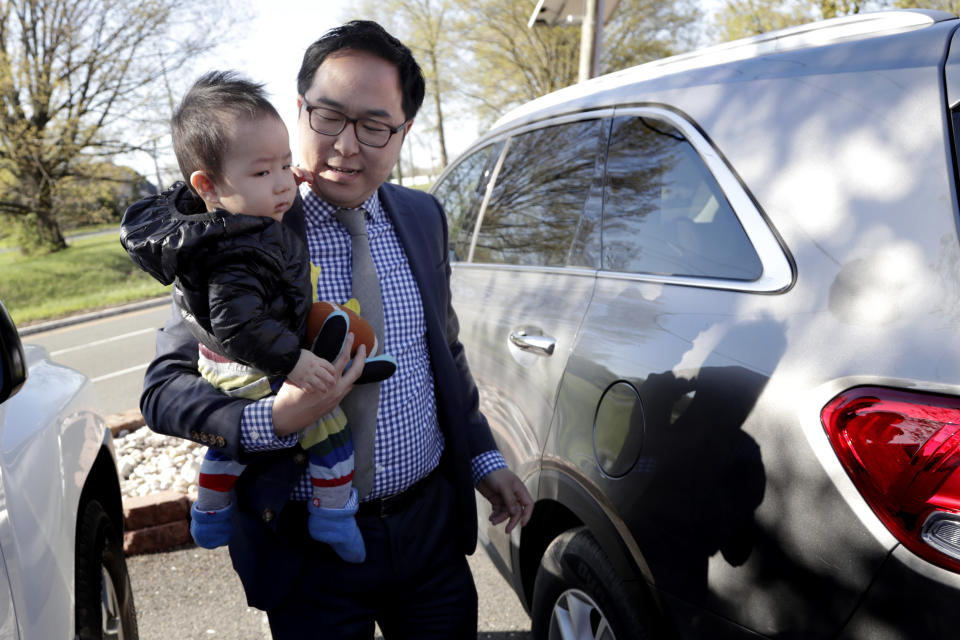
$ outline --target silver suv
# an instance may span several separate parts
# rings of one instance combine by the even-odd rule
[[[614,73],[546,96],[509,113],[444,172],[432,191],[448,212],[455,306],[486,416],[510,465],[521,475],[537,503],[531,524],[507,538],[479,513],[482,543],[531,613],[535,638],[945,638],[960,635],[960,252],[956,140],[960,95],[960,19],[944,13],[900,10],[834,20],[748,39]]]

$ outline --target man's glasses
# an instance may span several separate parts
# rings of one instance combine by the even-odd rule
[[[393,135],[399,131],[406,125],[407,120],[394,128],[382,122],[368,118],[351,118],[341,112],[321,106],[311,105],[304,103],[311,129],[322,135],[337,136],[350,124],[354,125],[356,136],[359,142],[370,147],[381,148],[387,145]]]

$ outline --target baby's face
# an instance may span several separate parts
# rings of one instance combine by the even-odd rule
[[[222,177],[216,184],[220,207],[230,212],[270,218],[280,221],[285,211],[289,209],[297,193],[296,184],[291,168],[292,159],[287,130],[282,121],[271,116],[264,116],[253,120],[239,119],[234,123],[233,138],[223,162]]]

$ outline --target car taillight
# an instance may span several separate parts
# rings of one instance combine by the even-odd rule
[[[920,556],[939,566],[960,572],[960,457],[960,398],[877,387],[858,387],[843,392],[830,401],[822,410],[821,417],[825,430],[843,466],[869,505],[894,536],[905,546]]]

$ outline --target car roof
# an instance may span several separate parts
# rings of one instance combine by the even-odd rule
[[[955,15],[941,11],[925,10],[893,10],[889,11],[869,12],[792,27],[713,46],[631,67],[564,88],[531,101],[508,112],[495,122],[484,139],[499,131],[556,114],[604,105],[591,104],[591,97],[603,93],[609,96],[627,92],[628,88],[639,83],[688,71],[785,52],[916,30],[947,20],[957,19]]]

